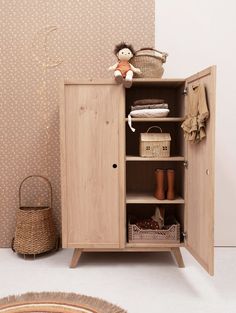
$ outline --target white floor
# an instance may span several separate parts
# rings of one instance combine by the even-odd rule
[[[161,312],[172,313],[200,313],[236,313],[236,248],[215,248],[215,276],[211,277],[197,264],[187,251],[182,251],[186,267],[182,269],[177,268],[170,254],[165,252],[159,253],[89,253],[82,255],[79,265],[76,269],[69,269],[68,264],[72,254],[72,250],[62,250],[56,254],[42,257],[35,260],[29,259],[25,260],[15,254],[9,249],[0,249],[0,297],[32,291],[59,291],[74,292],[99,297],[123,307],[130,313],[156,313]]]

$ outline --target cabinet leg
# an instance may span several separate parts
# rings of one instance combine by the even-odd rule
[[[79,260],[82,253],[82,250],[77,248],[75,249],[74,250],[73,257],[72,257],[70,265],[70,268],[75,268],[77,265]]]
[[[177,248],[171,248],[171,252],[173,256],[173,257],[176,261],[177,264],[179,268],[183,268],[185,267],[182,256],[180,249],[181,248],[175,247]]]

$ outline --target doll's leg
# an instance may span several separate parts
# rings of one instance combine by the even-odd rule
[[[125,80],[124,84],[125,88],[130,88],[132,85],[133,71],[129,70],[126,74]]]
[[[115,70],[117,71],[114,71],[114,75],[116,82],[120,84],[121,83],[123,82],[123,78],[122,74],[119,70]]]

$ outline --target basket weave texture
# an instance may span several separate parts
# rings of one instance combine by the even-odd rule
[[[56,245],[57,236],[56,235],[56,229],[53,221],[52,212],[52,189],[51,184],[48,179],[42,176],[33,175],[24,179],[21,184],[19,190],[19,201],[20,205],[16,213],[16,224],[15,235],[12,246],[13,250],[20,254],[29,255],[34,255],[50,251],[54,249]],[[31,177],[38,177],[42,178],[47,182],[50,189],[50,205],[47,207],[25,207],[21,206],[21,189],[24,182]]]
[[[162,129],[158,126],[153,126],[148,129],[146,133],[141,133],[140,136],[140,146],[139,148],[141,157],[169,157],[170,155],[170,147],[171,137],[169,133],[163,133],[162,134]],[[156,128],[160,130],[161,132],[161,133],[149,133],[149,132],[152,128]]]
[[[135,74],[134,72],[134,77],[141,78],[160,78],[162,77],[164,72],[163,63],[165,63],[168,55],[167,53],[159,51],[155,49],[151,48],[143,48],[135,52],[134,56],[130,61],[130,62],[133,66],[138,68],[141,70],[141,74]]]
[[[150,242],[155,243],[159,242],[172,243],[179,243],[180,241],[180,224],[176,222],[176,224],[170,225],[168,229],[157,230],[149,229],[140,229],[137,225],[129,223],[128,230],[129,238],[129,242],[137,243],[144,242]]]

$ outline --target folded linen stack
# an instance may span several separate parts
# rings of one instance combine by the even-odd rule
[[[141,99],[143,100],[138,100],[134,101],[133,106],[131,106],[131,110],[130,115],[133,117],[162,117],[167,116],[169,112],[168,105],[163,99]]]
[[[162,117],[166,117],[169,113],[168,104],[162,99],[143,99],[139,100],[136,100],[131,107],[131,111],[128,117],[128,122],[131,129],[134,133],[135,129],[132,126],[131,116],[132,117],[141,118]]]

